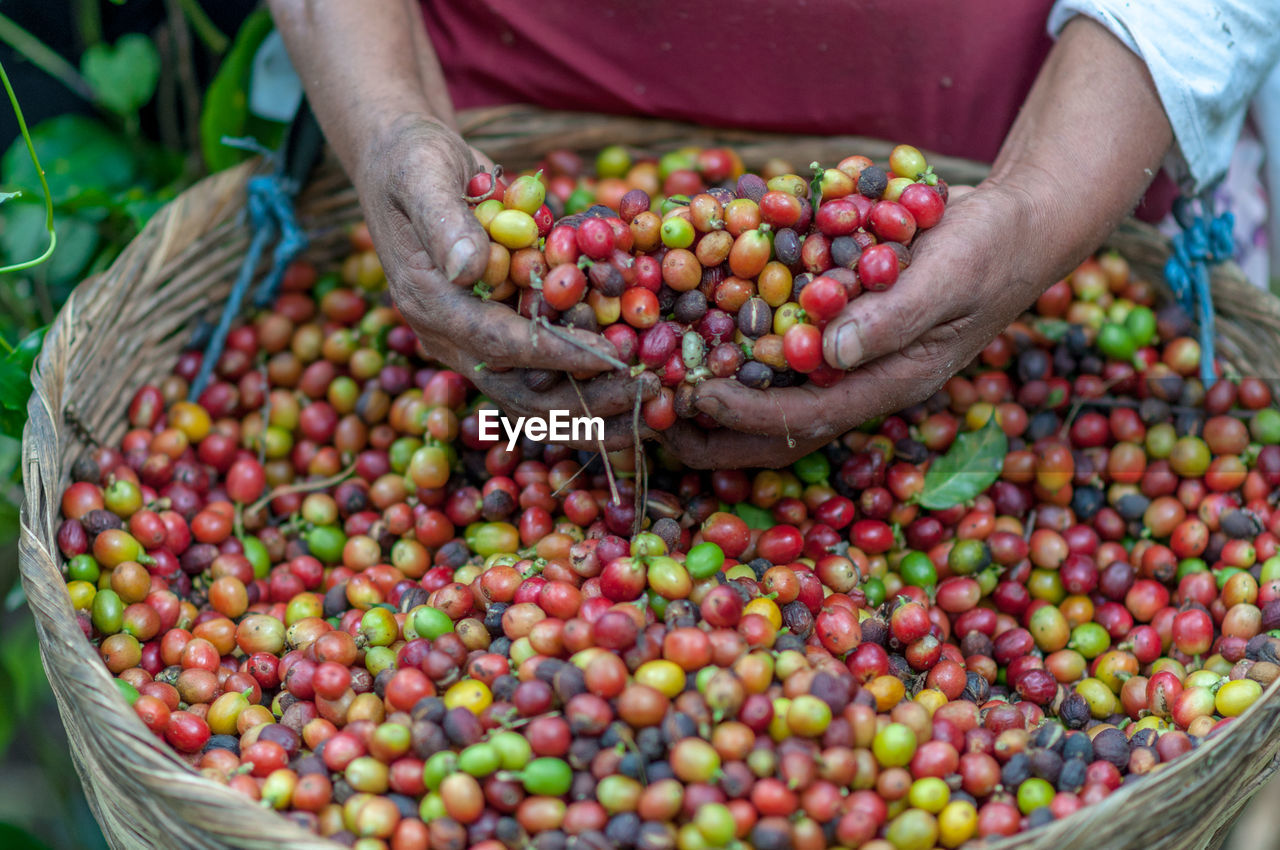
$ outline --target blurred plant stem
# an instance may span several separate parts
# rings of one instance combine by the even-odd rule
[[[0,41],[5,43],[42,70],[59,81],[76,94],[89,102],[95,102],[95,93],[88,82],[73,65],[7,16],[0,14]]]
[[[227,49],[230,43],[228,36],[221,32],[208,16],[198,0],[177,0],[182,12],[189,22],[196,35],[211,53],[220,57]]]
[[[74,0],[76,26],[80,50],[84,49],[102,41],[103,31],[100,0]]]

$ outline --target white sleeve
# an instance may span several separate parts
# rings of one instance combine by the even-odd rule
[[[1049,16],[1048,31],[1055,39],[1072,16],[1084,15],[1103,25],[1145,62],[1172,127],[1176,145],[1166,166],[1183,187],[1197,193],[1211,185],[1225,173],[1251,98],[1280,57],[1280,0],[1057,0]]]

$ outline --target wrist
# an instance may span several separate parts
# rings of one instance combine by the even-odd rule
[[[994,221],[1004,235],[1000,242],[1011,247],[1000,259],[1009,265],[1001,276],[1016,284],[1020,294],[1031,300],[1066,275],[1099,246],[1133,208],[1129,199],[1083,196],[1050,173],[1039,169],[1014,167],[1001,178],[986,181],[978,188],[991,197]]]
[[[405,157],[424,148],[424,142],[453,133],[445,123],[428,109],[425,100],[407,100],[374,105],[356,122],[356,128],[349,138],[352,161],[344,163],[358,191],[363,192],[369,174],[387,174],[395,163],[403,164]]]
[[[374,102],[358,96],[336,99],[322,89],[308,91],[308,95],[327,142],[352,181],[360,188],[361,176],[384,152],[387,143],[395,137],[397,125],[415,105],[411,98],[396,99],[384,98]],[[419,110],[424,107],[420,104],[416,104]]]
[[[984,188],[1000,190],[1021,219],[1017,224],[1020,248],[1015,254],[1035,271],[1044,287],[1066,274],[1100,244],[1132,210],[1155,175],[1172,141],[1171,130],[1150,76],[1140,58],[1102,26],[1087,18],[1077,18],[1067,25],[1045,63],[1012,129],[1008,134]]]

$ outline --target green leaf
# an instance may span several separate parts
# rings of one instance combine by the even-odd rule
[[[57,249],[49,261],[47,269],[47,280],[53,283],[79,282],[79,276],[96,254],[100,241],[99,228],[95,225],[77,216],[55,216],[55,231],[57,235]]]
[[[743,519],[750,529],[765,530],[775,525],[771,512],[745,502],[733,506],[733,513]]]
[[[1047,339],[1055,342],[1059,341],[1065,337],[1071,326],[1068,322],[1062,320],[1052,319],[1043,319],[1035,322],[1034,327]]]
[[[39,656],[38,639],[33,620],[30,616],[6,614],[12,627],[5,630],[4,641],[0,648],[0,741],[0,757],[2,757],[15,732],[33,722],[32,711],[43,687],[47,689]],[[12,843],[0,827],[0,847],[25,846]],[[0,525],[6,514],[17,510],[6,504],[0,503]]]
[[[29,372],[23,369],[17,361],[7,358],[0,362],[0,406],[13,410],[24,410],[32,388]]]
[[[59,244],[44,270],[47,280],[58,283],[75,279],[94,257],[100,240],[98,226],[73,214],[55,214],[55,230]],[[41,245],[47,241],[45,225],[45,211],[42,205],[31,203],[17,203],[0,208],[0,222],[4,223],[0,235],[0,254],[6,263],[18,263],[38,253]]]
[[[274,26],[268,10],[260,9],[248,17],[242,25],[231,48],[205,94],[200,123],[201,150],[209,171],[218,171],[232,166],[251,156],[247,152],[225,145],[222,138],[251,136],[270,148],[283,138],[284,125],[252,116],[248,108],[248,93],[254,58],[258,49]]]
[[[27,418],[26,409],[14,410],[0,405],[0,436],[6,436],[15,439],[21,439]]]
[[[0,649],[0,667],[9,677],[11,684],[10,696],[13,700],[17,716],[22,717],[29,713],[44,677],[39,654],[38,636],[33,619],[29,617],[17,618],[16,626],[5,635],[4,645]]]
[[[118,115],[132,116],[154,96],[161,68],[161,59],[155,44],[145,34],[131,33],[123,36],[113,45],[97,44],[87,48],[81,58],[81,69],[102,104]]]
[[[21,444],[17,439],[0,436],[0,483],[6,481],[21,482],[20,472]],[[6,499],[0,499],[0,544],[17,538],[19,529],[18,516],[18,505]]]
[[[49,326],[47,325],[28,334],[14,347],[14,351],[5,358],[15,363],[24,370],[29,372],[33,365],[40,351]]]
[[[24,339],[15,350],[0,360],[0,444],[7,443],[5,437],[20,441],[27,418],[27,404],[33,388],[30,378],[31,369],[27,341]],[[0,509],[5,509],[6,505],[0,502]]]
[[[926,473],[920,504],[930,510],[944,509],[969,501],[981,493],[999,477],[1008,447],[1008,440],[993,416],[983,428],[960,434],[946,454],[932,463]]]
[[[0,845],[11,850],[49,850],[48,845],[30,833],[15,825],[0,822]]]
[[[157,197],[127,201],[121,207],[136,230],[140,231],[155,213],[165,206],[168,200]]]
[[[126,191],[124,197],[116,198],[118,202],[137,200],[143,195],[164,194],[167,199],[173,199],[185,185],[178,185],[178,180],[182,178],[186,162],[186,154],[182,151],[148,143],[137,151],[135,158],[138,162],[139,173],[136,186]]]
[[[67,114],[46,120],[31,130],[32,141],[45,170],[54,204],[80,207],[108,205],[111,196],[132,186],[139,173],[138,154],[125,139],[98,121],[84,116]],[[39,177],[29,157],[23,140],[19,137],[0,159],[0,173],[6,186],[19,188],[38,198],[41,194]]]

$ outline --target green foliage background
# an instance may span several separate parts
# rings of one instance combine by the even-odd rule
[[[48,262],[20,271],[0,271],[0,607],[0,846],[10,850],[34,848],[102,848],[106,846],[86,804],[39,657],[35,625],[27,611],[17,571],[18,506],[21,500],[20,441],[31,386],[30,373],[45,328],[79,282],[106,268],[157,209],[203,175],[236,164],[249,154],[223,143],[224,137],[250,137],[268,146],[276,144],[284,128],[249,114],[248,91],[254,54],[272,27],[268,13],[246,0],[65,0],[35,5],[0,3],[0,56],[13,82],[17,100],[31,115],[30,138],[47,179],[57,245]],[[7,268],[39,256],[48,245],[46,203],[38,170],[2,98],[0,139],[0,267]],[[70,35],[48,25],[69,20],[76,24]]]

